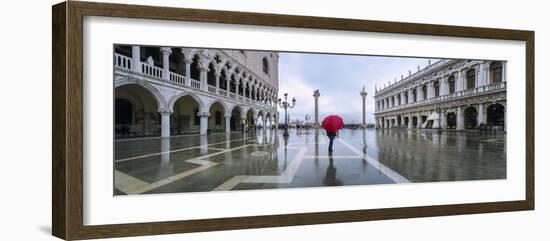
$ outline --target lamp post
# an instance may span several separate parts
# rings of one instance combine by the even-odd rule
[[[294,108],[296,101],[296,100],[293,96],[292,101],[292,103],[288,102],[288,93],[284,93],[284,99],[283,101],[280,97],[278,100],[278,102],[279,106],[285,110],[285,130],[283,136],[289,136],[288,129],[288,124],[289,119],[288,114],[288,109],[290,109]]]

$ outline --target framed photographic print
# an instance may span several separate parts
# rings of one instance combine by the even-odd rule
[[[534,210],[534,32],[530,31],[314,17],[68,1],[53,6],[53,181],[53,235],[69,240],[361,221],[526,210]]]

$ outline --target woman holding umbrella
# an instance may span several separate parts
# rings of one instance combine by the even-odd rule
[[[325,117],[323,121],[322,122],[322,127],[326,130],[328,138],[329,138],[329,143],[328,152],[331,153],[333,152],[333,141],[337,134],[338,130],[343,128],[344,124],[343,120],[340,116],[336,115],[330,115],[326,117]]]

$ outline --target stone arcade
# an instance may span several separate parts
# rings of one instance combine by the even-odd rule
[[[268,128],[277,124],[278,116],[276,105],[278,86],[278,53],[272,52],[203,49],[202,49],[116,45],[114,56],[115,118],[115,138],[138,136],[160,136],[165,137],[181,134],[240,131],[259,127]]]
[[[489,128],[493,130],[505,130],[506,120],[506,63],[501,61],[463,60],[441,60],[413,74],[381,89],[377,89],[375,95],[375,116],[377,128],[391,128],[395,127],[412,128],[436,128],[462,130],[469,129]]]

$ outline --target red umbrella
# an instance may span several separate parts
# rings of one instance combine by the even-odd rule
[[[322,122],[322,127],[328,132],[335,132],[344,127],[344,123],[342,118],[340,116],[336,115],[330,115],[326,117],[325,117],[323,121]]]

